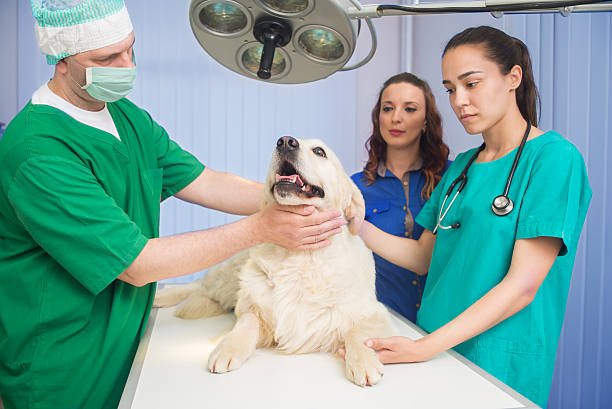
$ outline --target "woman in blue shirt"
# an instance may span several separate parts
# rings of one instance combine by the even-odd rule
[[[418,239],[424,228],[413,222],[446,169],[449,150],[442,140],[441,119],[435,104],[435,99],[427,83],[411,73],[401,73],[390,78],[384,83],[372,113],[373,132],[366,142],[368,160],[363,171],[355,174],[351,177],[363,194],[366,205],[366,219],[387,233],[403,237]],[[379,300],[412,321],[416,321],[416,313],[419,307],[426,277],[400,267],[374,253],[376,268],[376,291]]]

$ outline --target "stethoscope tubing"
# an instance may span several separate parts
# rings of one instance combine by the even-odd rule
[[[438,217],[439,222],[438,222],[431,233],[436,234],[438,228],[446,229],[450,229],[453,228],[453,225],[449,226],[443,226],[442,227],[441,222],[444,218],[452,206],[455,200],[460,192],[460,190],[458,189],[446,210],[443,215],[442,213],[445,204],[447,199],[448,199],[449,195],[445,195]]]
[[[531,129],[531,124],[528,120],[527,127],[518,149],[510,171],[506,185],[504,191],[503,196],[507,197],[509,192],[510,187],[516,168],[518,164],[518,160],[521,155]]]
[[[457,228],[461,225],[458,222],[449,226],[443,226],[442,222],[458,196],[467,183],[468,178],[467,173],[471,165],[485,148],[487,144],[483,143],[472,156],[458,177],[452,182],[447,191],[443,200],[438,216],[438,222],[431,233],[436,234],[438,229],[450,229]],[[495,198],[492,207],[494,214],[501,216],[509,214],[513,208],[513,202],[509,199],[508,195],[512,180],[525,144],[531,129],[531,123],[527,120],[527,126],[509,173],[503,194]],[[509,204],[509,210],[503,211],[495,208],[495,200],[500,197],[505,198]],[[459,182],[459,186],[448,207],[444,211],[444,207],[453,190]]]

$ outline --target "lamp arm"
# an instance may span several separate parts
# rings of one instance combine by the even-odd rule
[[[373,57],[377,48],[377,37],[375,29],[370,19],[370,18],[365,17],[366,23],[370,31],[371,37],[371,48],[369,54],[360,62],[350,66],[345,66],[338,71],[347,71],[355,69],[360,67],[364,65],[370,61]],[[364,6],[360,4],[358,0],[350,0],[357,10],[362,10]]]
[[[370,18],[365,18],[366,23],[370,31],[371,37],[371,48],[369,53],[363,60],[358,63],[354,64],[350,66],[345,66],[338,71],[347,71],[355,69],[360,67],[364,65],[370,61],[373,57],[377,48],[377,37],[375,29],[372,22]]]
[[[599,0],[571,0],[567,1],[559,0],[539,0],[535,1],[523,0],[487,0],[483,1],[451,2],[423,3],[404,6],[398,5],[378,5],[372,4],[364,5],[360,8],[349,8],[348,15],[352,19],[365,18],[373,18],[392,15],[439,14],[450,13],[492,12],[498,18],[503,12],[516,13],[535,13],[558,12],[566,16],[572,12],[599,12],[612,11],[612,2]]]

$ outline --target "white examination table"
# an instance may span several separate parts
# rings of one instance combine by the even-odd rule
[[[264,409],[287,408],[299,409],[348,408],[352,409],[405,408],[425,409],[429,408],[456,409],[539,408],[537,406],[469,361],[453,351],[443,353],[428,362],[412,364],[386,365],[383,379],[376,386],[361,388],[348,381],[344,375],[344,361],[329,354],[283,355],[271,350],[259,350],[237,371],[224,374],[211,374],[206,366],[208,356],[223,335],[231,329],[235,321],[233,314],[198,320],[183,320],[172,316],[174,308],[153,309],[147,330],[140,345],[121,400],[119,409],[178,409],[227,408]],[[393,323],[398,333],[415,339],[422,336],[422,331],[408,320],[392,313]]]

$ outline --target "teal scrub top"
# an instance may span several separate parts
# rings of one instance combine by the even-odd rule
[[[137,287],[116,279],[134,260],[150,238],[158,237],[160,202],[185,187],[201,173],[204,167],[195,157],[181,149],[149,115],[126,99],[107,105],[121,139],[79,122],[56,108],[28,103],[9,125],[0,144],[0,392],[6,408],[77,409],[117,408],[138,343],[146,325],[156,284]]]
[[[564,317],[571,275],[578,241],[592,194],[588,182],[584,161],[578,149],[556,132],[550,131],[526,142],[508,194],[514,203],[514,210],[508,215],[501,217],[492,212],[491,205],[495,196],[502,195],[517,149],[497,160],[484,163],[473,163],[467,172],[468,182],[444,218],[442,225],[447,226],[460,222],[458,229],[438,229],[427,281],[417,320],[418,325],[429,332],[433,332],[456,317],[503,280],[510,266],[515,240],[545,236],[562,238],[563,243],[560,252],[532,303],[519,312],[479,335],[455,347],[457,351],[499,379],[542,407],[546,407],[554,366],[558,341]],[[440,207],[450,185],[460,174],[475,151],[474,149],[457,156],[417,218],[417,222],[432,232],[437,223]],[[457,189],[456,186],[444,207],[445,212]]]

